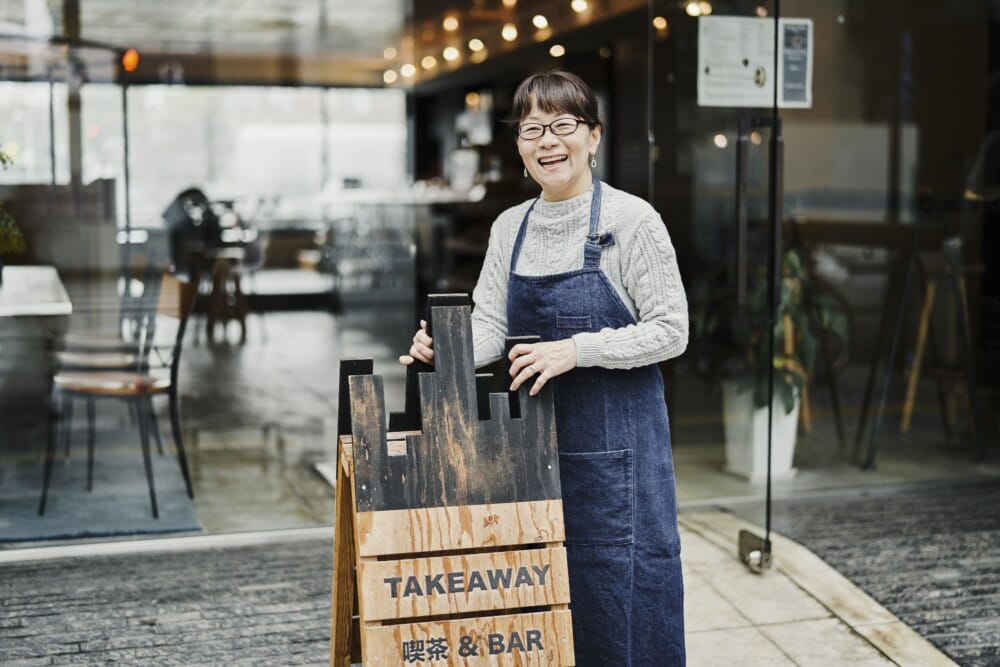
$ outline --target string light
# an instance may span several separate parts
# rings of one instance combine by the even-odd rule
[[[715,146],[721,149],[725,148],[728,144],[728,140],[724,134],[716,134],[713,139],[713,142]]]
[[[563,45],[559,44],[553,44],[549,50],[549,54],[553,57],[562,57],[565,53],[565,49]]]
[[[545,29],[549,25],[546,17],[542,15],[538,14],[532,18],[532,23],[536,28],[540,30]]]
[[[425,69],[433,69],[437,64],[437,60],[434,56],[428,55],[421,60],[421,66]]]
[[[477,38],[472,38],[468,43],[468,47],[471,51],[476,52],[482,51],[485,47],[483,41]]]
[[[459,21],[454,15],[449,15],[444,18],[442,22],[442,26],[446,31],[451,32],[456,31],[459,27]]]
[[[696,17],[701,15],[701,9],[699,4],[696,0],[692,0],[686,4],[685,9],[686,12],[689,16]]]
[[[658,31],[662,31],[666,30],[668,26],[668,22],[666,18],[662,16],[656,16],[652,22],[653,27]]]
[[[416,72],[416,67],[410,63],[406,63],[400,67],[400,72],[404,77],[408,78],[413,76]]]
[[[517,39],[518,33],[518,29],[514,23],[507,23],[502,27],[501,34],[502,38],[507,42],[511,42]]]
[[[383,80],[385,84],[389,85],[393,83],[398,79],[398,75],[395,71],[390,69],[385,71],[383,75]]]
[[[705,0],[703,0],[698,3],[701,15],[706,16],[711,15],[713,10],[711,3]]]
[[[587,0],[572,0],[571,7],[574,11],[578,13],[582,13],[587,10],[589,5]]]
[[[460,57],[460,53],[459,49],[453,46],[449,46],[444,49],[442,53],[444,59],[449,62],[452,62],[456,60]]]
[[[397,50],[392,46],[384,48],[383,55],[385,59],[390,60],[395,58],[397,54]]]

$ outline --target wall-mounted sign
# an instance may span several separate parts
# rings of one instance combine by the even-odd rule
[[[698,67],[698,105],[712,107],[772,107],[775,79],[778,85],[778,106],[785,108],[810,108],[812,104],[813,39],[813,23],[811,19],[793,18],[779,19],[780,49],[779,69],[775,78],[774,69],[774,20],[770,18],[708,16],[699,18]]]

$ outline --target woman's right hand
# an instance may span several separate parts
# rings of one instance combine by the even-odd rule
[[[428,364],[433,364],[433,359],[434,353],[432,348],[433,344],[431,337],[427,334],[426,330],[427,324],[425,320],[420,320],[420,328],[415,334],[413,338],[413,343],[409,350],[409,354],[399,356],[400,363],[404,365],[410,365],[416,360],[424,362]]]

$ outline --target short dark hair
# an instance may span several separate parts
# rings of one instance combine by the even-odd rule
[[[557,69],[531,75],[520,84],[514,94],[511,118],[508,123],[515,129],[531,111],[534,103],[541,110],[547,113],[567,113],[583,120],[591,128],[603,125],[599,116],[596,96],[588,84],[576,75],[566,71]]]

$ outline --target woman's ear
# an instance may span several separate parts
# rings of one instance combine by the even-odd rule
[[[596,154],[602,137],[602,129],[601,125],[596,125],[590,132],[591,145],[590,148],[590,154]]]

